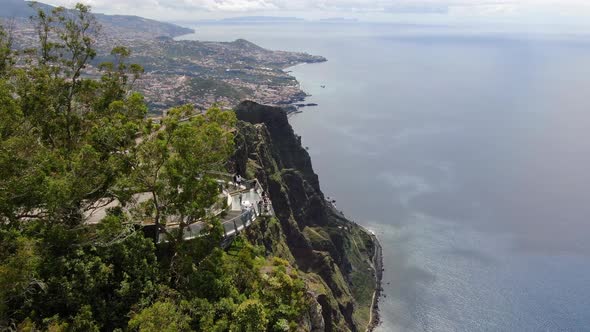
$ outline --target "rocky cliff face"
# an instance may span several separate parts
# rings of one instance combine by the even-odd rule
[[[265,247],[268,253],[290,260],[301,270],[307,283],[312,304],[309,314],[302,322],[301,329],[312,331],[365,331],[370,322],[372,301],[375,289],[379,288],[374,263],[379,247],[374,238],[359,226],[349,221],[326,201],[320,187],[318,176],[314,173],[309,155],[301,145],[300,139],[294,132],[289,123],[285,112],[279,108],[260,105],[252,102],[244,102],[235,109],[239,121],[235,164],[238,171],[259,180],[269,193],[277,219],[261,222],[247,232],[250,240]]]

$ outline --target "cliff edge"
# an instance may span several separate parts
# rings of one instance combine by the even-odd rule
[[[247,101],[237,106],[235,110],[239,122],[236,143],[238,148],[235,157],[236,170],[250,178],[255,176],[269,193],[277,219],[260,223],[248,231],[248,236],[251,241],[266,248],[267,254],[287,259],[301,270],[314,305],[310,306],[310,313],[303,323],[309,331],[363,331],[372,329],[379,318],[375,312],[381,277],[380,247],[375,237],[360,226],[348,220],[327,201],[321,191],[318,176],[314,173],[310,156],[301,145],[300,137],[295,134],[284,110]]]

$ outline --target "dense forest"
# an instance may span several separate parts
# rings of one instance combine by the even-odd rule
[[[133,84],[144,72],[140,66],[127,63],[130,53],[123,45],[112,49],[114,62],[100,64],[102,76],[99,80],[86,78],[83,71],[96,55],[94,43],[101,29],[87,6],[77,5],[75,12],[58,8],[49,13],[42,10],[33,18],[39,43],[35,49],[14,50],[10,27],[0,28],[0,330],[48,331],[281,331],[296,330],[299,318],[306,307],[305,284],[286,260],[265,256],[262,250],[239,236],[227,250],[219,248],[223,232],[218,219],[208,217],[206,211],[218,198],[219,186],[208,172],[224,170],[234,151],[235,113],[214,108],[199,116],[188,117],[193,111],[191,105],[172,109],[158,123],[149,119],[143,97],[133,91]],[[190,241],[182,241],[182,230],[196,220],[206,220],[208,227],[202,236]],[[86,215],[114,201],[120,202],[119,207],[111,208],[100,223],[88,225]],[[144,235],[143,224],[151,224],[168,234],[166,244]],[[173,232],[165,225],[168,216],[182,216],[180,228]],[[132,204],[136,193],[148,193],[150,198],[140,204]],[[133,206],[132,213],[124,213],[122,207]]]

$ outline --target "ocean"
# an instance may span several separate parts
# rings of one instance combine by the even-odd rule
[[[242,37],[270,49],[302,51],[327,57],[327,63],[297,66],[291,69],[305,91],[312,95],[306,102],[319,104],[289,118],[309,152],[323,189],[349,217],[375,232],[383,245],[385,270],[380,308],[382,322],[377,331],[590,331],[590,36],[553,33],[513,32],[475,27],[416,24],[314,23],[230,24],[196,24],[196,34],[185,38],[228,41]]]

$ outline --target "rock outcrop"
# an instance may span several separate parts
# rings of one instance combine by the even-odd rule
[[[244,101],[235,110],[239,122],[236,144],[238,148],[234,160],[237,170],[249,177],[256,177],[266,189],[273,203],[276,219],[259,223],[247,232],[250,240],[265,247],[268,253],[288,260],[301,270],[313,300],[321,310],[310,308],[305,330],[316,331],[365,331],[369,325],[373,294],[380,287],[374,263],[379,247],[374,237],[361,227],[348,220],[327,201],[321,191],[318,176],[314,173],[310,157],[290,125],[283,109]]]

